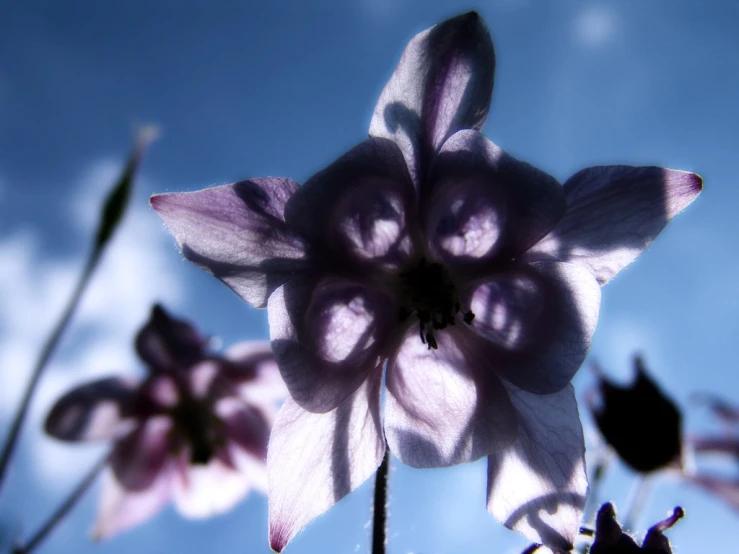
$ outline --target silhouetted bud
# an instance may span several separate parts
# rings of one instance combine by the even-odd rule
[[[608,380],[598,371],[600,401],[599,405],[589,404],[597,425],[604,438],[626,464],[640,473],[646,473],[671,466],[681,466],[682,443],[681,438],[681,414],[674,402],[663,393],[649,376],[640,357],[635,357],[636,377],[632,384],[622,387]]]
[[[672,550],[668,540],[663,533],[684,516],[684,510],[680,507],[676,507],[671,515],[656,524],[649,529],[641,546],[637,544],[635,540],[624,532],[617,520],[614,506],[610,503],[605,503],[597,513],[595,539],[590,549],[590,554],[672,554]]]

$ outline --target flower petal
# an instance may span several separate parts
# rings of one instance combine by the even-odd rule
[[[173,485],[173,498],[174,504],[180,514],[187,518],[196,519],[205,518],[225,513],[229,511],[248,495],[253,477],[250,473],[251,466],[247,464],[241,465],[242,459],[249,456],[237,447],[230,447],[229,452],[229,458],[233,460],[233,465],[227,464],[218,457],[213,457],[207,465],[187,465],[175,477]]]
[[[120,533],[143,523],[156,515],[169,502],[171,491],[171,483],[174,467],[168,466],[159,473],[156,479],[152,481],[151,486],[139,491],[132,491],[122,486],[111,471],[106,471],[103,475],[102,489],[98,509],[98,514],[93,531],[94,540],[108,539]]]
[[[313,252],[322,254],[321,261],[330,267],[337,265],[347,271],[353,271],[360,277],[364,277],[368,270],[376,270],[387,266],[396,268],[408,257],[411,247],[408,215],[414,206],[413,190],[404,160],[397,146],[389,139],[371,138],[354,147],[329,166],[309,179],[288,202],[285,210],[287,222],[309,239]]]
[[[60,440],[71,441],[104,440],[119,437],[131,430],[133,411],[132,403],[138,384],[137,380],[115,377],[109,377],[85,384],[67,393],[56,402],[45,420],[44,428],[48,434]]]
[[[255,406],[248,405],[239,398],[221,398],[213,409],[225,426],[225,433],[227,437],[257,459],[266,460],[267,448],[272,418],[270,414]]]
[[[228,376],[238,389],[241,398],[250,403],[257,403],[261,405],[282,402],[288,395],[287,389],[274,359],[270,343],[266,341],[250,341],[235,344],[225,351],[224,357],[228,362],[229,371]]]
[[[518,440],[511,446],[488,457],[488,510],[507,527],[521,533],[530,540],[564,551],[570,551],[578,532],[588,490],[585,467],[583,435],[573,388],[569,385],[558,393],[547,395],[530,394],[507,384],[511,399],[519,415]]]
[[[461,129],[480,129],[487,117],[493,88],[495,57],[492,41],[482,18],[475,12],[470,12],[445,21],[415,36],[406,47],[398,65],[382,92],[375,108],[369,131],[371,136],[389,138],[395,141],[403,152],[414,182],[419,183],[423,178],[433,155],[449,136]]]
[[[148,365],[151,369],[163,371],[188,367],[203,357],[207,344],[207,340],[199,334],[195,327],[184,321],[173,318],[158,304],[153,307],[149,320],[137,334],[135,343],[138,354]]]
[[[717,496],[729,504],[733,508],[739,511],[739,479],[733,478],[734,479],[704,474],[700,475],[685,476],[684,478],[693,483],[703,488],[704,490]]]
[[[167,463],[173,449],[171,438],[172,421],[167,416],[157,416],[148,419],[128,435],[116,442],[111,454],[109,464],[116,478],[124,488],[130,491],[140,491],[150,487]]]
[[[472,285],[465,293],[466,304],[475,316],[471,326],[479,343],[476,348],[486,350],[488,359],[501,377],[528,392],[547,394],[559,391],[569,383],[585,359],[597,321],[600,303],[600,287],[587,269],[579,265],[554,262],[539,262],[515,267]]]
[[[385,451],[380,421],[380,394],[381,372],[377,372],[334,410],[324,414],[316,414],[305,411],[291,399],[286,400],[279,413],[273,429],[269,447],[267,466],[269,487],[269,538],[271,548],[278,552],[308,523],[323,513],[370,477],[380,464]]]
[[[420,340],[416,326],[408,330],[395,358],[390,360],[387,373],[387,393],[385,407],[385,432],[390,450],[403,462],[414,467],[444,467],[479,459],[512,442],[515,438],[516,421],[514,412],[504,386],[489,366],[489,360],[461,348],[463,329],[449,328],[439,331],[436,338],[438,348],[430,349]]]
[[[456,133],[445,142],[434,164],[428,187],[422,200],[421,213],[430,213],[426,220],[425,229],[434,250],[449,266],[470,265],[488,265],[502,259],[516,258],[552,230],[565,213],[566,203],[562,187],[554,178],[530,165],[513,158],[479,132],[472,130],[463,130]],[[445,248],[443,243],[451,238],[467,246],[458,251]]]
[[[397,313],[392,313],[393,304],[390,298],[377,290],[369,289],[345,280],[325,279],[317,283],[307,279],[294,279],[273,293],[269,300],[268,312],[270,332],[275,359],[291,396],[302,407],[312,412],[326,412],[335,408],[354,391],[381,362],[384,340],[391,332],[397,321]]]
[[[630,263],[647,247],[671,219],[691,203],[702,190],[702,178],[693,173],[654,167],[603,166],[584,169],[577,173],[565,183],[564,188],[567,199],[567,212],[555,229],[531,250],[531,258],[544,256],[564,261],[575,261],[586,266],[601,284],[605,284]]]
[[[293,274],[305,266],[305,249],[303,241],[285,222],[283,212],[285,204],[299,185],[290,179],[270,177],[247,180],[229,185],[212,187],[195,192],[153,195],[150,202],[175,238],[185,257],[220,279],[254,307],[264,307],[269,294]]]

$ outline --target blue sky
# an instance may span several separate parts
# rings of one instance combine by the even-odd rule
[[[739,402],[739,383],[734,355],[739,323],[739,263],[735,242],[739,234],[736,158],[739,123],[739,6],[735,2],[676,0],[577,1],[493,0],[475,3],[394,0],[174,3],[0,2],[0,421],[5,428],[39,344],[57,316],[79,270],[99,201],[129,150],[132,125],[145,121],[159,123],[164,133],[146,157],[133,206],[44,381],[0,506],[0,519],[27,537],[101,450],[57,444],[39,433],[40,418],[59,392],[97,375],[141,370],[130,347],[133,334],[157,299],[227,343],[267,336],[266,313],[253,310],[210,276],[184,262],[145,201],[152,192],[191,190],[257,175],[283,175],[302,181],[365,137],[376,98],[411,36],[446,17],[474,7],[484,16],[497,49],[496,89],[485,133],[504,149],[563,180],[584,166],[607,163],[654,164],[699,172],[705,178],[705,191],[695,204],[677,218],[642,258],[606,287],[592,354],[619,379],[628,379],[632,352],[639,349],[667,391],[685,406],[692,391],[714,391]],[[391,476],[389,553],[520,552],[526,541],[501,527],[485,511],[484,463],[440,471],[418,471],[396,463]],[[232,514],[204,522],[186,522],[170,509],[148,525],[101,544],[88,542],[98,492],[94,490],[43,547],[45,552],[156,553],[169,550],[266,553],[266,499],[253,495]],[[703,539],[727,550],[737,516],[716,500],[667,478],[659,478],[642,523],[655,520],[678,503],[685,507],[689,517],[670,533],[681,552],[700,552]],[[371,486],[364,486],[306,529],[286,552],[367,552]],[[614,467],[606,483],[607,497],[625,504],[632,475]],[[686,414],[689,430],[707,423],[697,409]],[[575,380],[580,394],[591,381],[585,370]]]

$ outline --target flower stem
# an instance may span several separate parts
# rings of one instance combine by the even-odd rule
[[[31,378],[24,393],[19,409],[16,413],[5,442],[0,460],[0,490],[1,490],[7,468],[25,418],[29,409],[30,403],[41,376],[43,370],[54,351],[62,334],[73,314],[99,260],[101,251],[96,248],[88,260],[71,298],[59,322],[44,346],[33,370]]]
[[[623,528],[634,531],[638,522],[640,516],[646,504],[651,488],[651,481],[647,476],[639,475],[630,494],[630,499],[626,513],[623,519]]]
[[[386,450],[384,457],[376,473],[374,496],[373,523],[372,546],[372,554],[385,554],[387,522],[387,489],[388,481],[389,451]]]
[[[101,471],[106,466],[109,454],[107,452],[90,470],[69,496],[50,517],[25,544],[15,546],[12,554],[29,554],[37,547],[38,547],[49,534],[64,518],[93,483]]]

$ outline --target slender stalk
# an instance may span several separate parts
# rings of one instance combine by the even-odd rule
[[[385,554],[387,523],[387,494],[389,459],[389,451],[386,450],[383,460],[376,473],[374,496],[373,522],[372,543],[372,554]]]
[[[29,409],[30,403],[44,368],[55,350],[61,336],[76,309],[80,299],[99,260],[101,251],[96,248],[91,255],[83,271],[72,296],[65,309],[59,322],[45,344],[37,361],[26,389],[19,408],[15,415],[5,442],[0,460],[0,490],[1,490],[7,468],[25,418]]]
[[[630,500],[623,519],[623,528],[634,531],[647,501],[651,488],[651,482],[647,476],[639,475],[630,495]]]
[[[68,497],[51,516],[25,544],[15,546],[12,554],[29,554],[39,546],[50,533],[64,518],[93,483],[108,461],[108,453],[106,453],[90,470]]]

